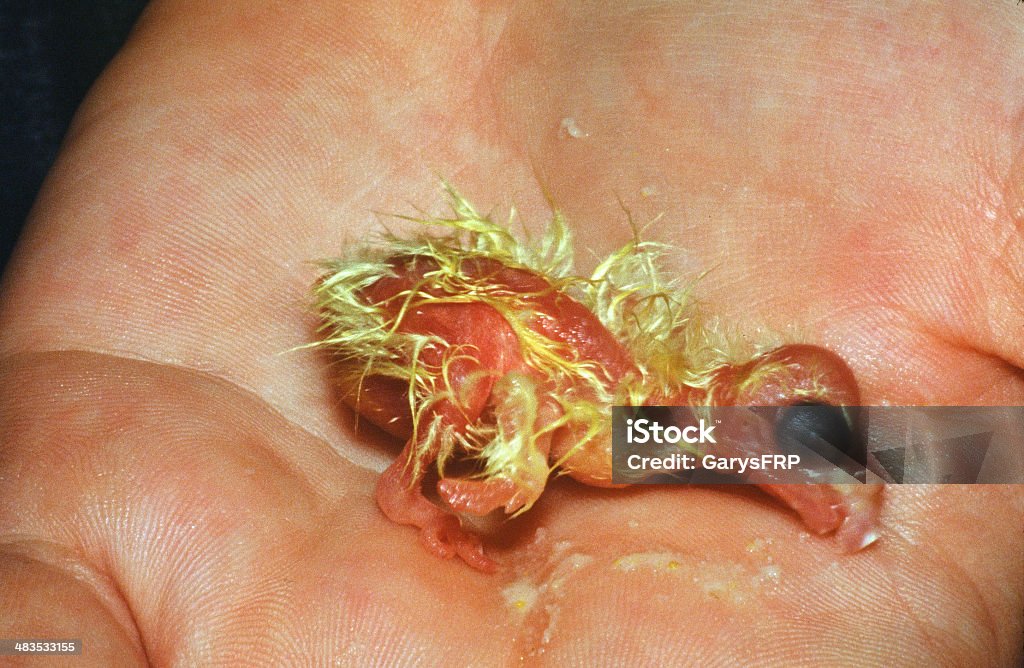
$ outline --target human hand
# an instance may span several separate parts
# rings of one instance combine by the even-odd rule
[[[737,339],[796,338],[838,351],[857,373],[865,403],[1024,404],[1021,213],[1024,191],[1020,131],[1021,14],[1013,4],[843,11],[808,7],[699,9],[676,5],[593,7],[342,3],[336,8],[179,2],[156,2],[82,108],[3,283],[0,348],[5,358],[0,479],[4,636],[81,637],[94,663],[322,662],[487,665],[509,662],[750,663],[1011,665],[1019,657],[1024,591],[1024,494],[1019,487],[889,487],[879,544],[856,556],[840,557],[829,541],[805,537],[797,518],[750,490],[651,488],[607,492],[558,480],[527,515],[482,529],[503,570],[492,577],[426,555],[412,530],[387,523],[372,502],[375,480],[398,446],[365,430],[355,435],[320,354],[288,350],[311,340],[317,322],[305,300],[317,269],[306,261],[331,254],[380,228],[371,211],[408,212],[410,204],[441,203],[434,174],[446,177],[480,205],[515,206],[535,230],[548,218],[541,186],[565,213],[584,247],[602,255],[629,236],[617,197],[640,222],[664,214],[648,234],[678,247],[677,268],[684,277],[711,270],[699,284],[700,298]]]

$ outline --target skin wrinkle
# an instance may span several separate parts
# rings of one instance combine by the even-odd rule
[[[934,611],[928,610],[922,610],[920,605],[915,605],[908,599],[906,590],[893,582],[893,594],[902,605],[905,612],[920,635],[928,640],[923,644],[934,652],[931,656],[934,663],[941,663],[938,659],[954,649],[945,643],[947,636],[944,629],[935,629],[929,623],[928,616]],[[987,620],[991,622],[995,621],[983,599],[978,607],[986,613]],[[908,547],[912,549],[920,546],[907,543]],[[977,588],[969,584],[975,592]],[[942,649],[931,649],[936,647]]]
[[[97,590],[95,582],[82,578],[82,562],[73,572],[49,561],[40,555],[48,550],[39,541],[35,541],[34,548],[9,543],[0,548],[0,562],[4,567],[3,578],[10,587],[3,590],[7,612],[23,603],[16,598],[24,589],[25,581],[45,577],[46,581],[40,588],[53,599],[53,586],[59,583],[64,593],[73,591],[79,596],[65,603],[55,616],[51,610],[39,611],[39,601],[32,601],[25,607],[30,607],[30,616],[20,620],[15,618],[13,627],[21,637],[36,637],[35,629],[25,622],[35,618],[58,617],[60,625],[59,637],[79,637],[82,641],[96,665],[115,660],[121,663],[138,658],[148,665],[146,649],[138,632],[130,608],[122,601],[112,599],[108,592]],[[98,634],[90,638],[81,632],[82,620],[94,620],[93,628]],[[84,595],[77,591],[76,585],[86,589]],[[9,616],[4,621],[6,626],[12,621]],[[14,547],[13,552],[4,548]],[[109,616],[103,617],[105,611]]]
[[[117,573],[125,571],[125,564],[119,560],[116,556],[108,555],[111,559],[106,559],[107,563],[106,562],[105,572]],[[59,356],[66,353],[44,353],[40,354],[23,355],[19,361],[23,365],[31,365],[33,359],[53,359],[54,355]],[[281,453],[275,451],[271,449],[263,449],[261,452],[270,457],[275,461],[285,463],[286,460],[283,459]],[[193,546],[193,550],[186,551],[182,551],[180,555],[193,554],[193,560],[200,558],[204,554],[204,550],[195,550]],[[148,542],[155,540],[159,543],[167,542],[162,539],[166,536],[160,535],[162,536],[151,536],[145,540]],[[120,582],[116,577],[113,582],[117,583],[117,588],[122,591],[126,590],[125,583]],[[94,544],[91,549],[99,549],[106,552],[106,550],[101,544]],[[267,409],[272,416],[273,410],[263,402],[259,400],[259,403]],[[101,380],[107,376],[102,373],[97,377]],[[106,531],[106,527],[101,526],[98,528],[102,531]],[[134,587],[130,587],[126,589],[130,591],[134,588],[138,594],[138,590]],[[175,522],[170,526],[178,526],[180,522]],[[176,643],[172,641],[169,646],[174,647]],[[162,654],[157,647],[157,654],[158,656]],[[194,372],[187,372],[191,375],[198,375]],[[126,602],[131,599],[125,598],[126,605],[131,605]],[[148,517],[148,513],[143,513],[143,517]],[[160,366],[167,367],[167,365],[150,365],[153,366]],[[307,485],[311,490],[316,488]],[[186,569],[182,572],[187,572],[192,569]],[[295,471],[299,470],[292,467],[290,468]],[[193,522],[196,520],[193,516]],[[218,379],[217,383],[221,383]],[[73,355],[76,353],[70,353]]]
[[[90,589],[109,611],[112,617],[141,651],[145,652],[145,645],[135,621],[135,617],[116,577],[109,570],[100,568],[90,560],[87,554],[73,550],[62,544],[46,539],[24,536],[8,535],[0,538],[0,558],[7,556],[20,556],[45,565],[61,572]]]
[[[256,393],[216,374],[204,372],[200,370],[184,368],[180,366],[131,356],[98,351],[72,350],[54,350],[10,355],[0,358],[0,367],[17,367],[29,365],[33,359],[45,360],[53,356],[69,354],[75,356],[83,355],[96,356],[101,359],[105,357],[134,364],[138,363],[185,373],[209,383],[222,384],[232,388],[239,394],[263,407],[270,418],[283,421],[300,433],[304,433],[312,439],[321,443],[326,450],[338,456],[345,457],[345,453],[333,447],[325,440],[282,415],[273,405],[262,398]],[[260,447],[262,452],[278,466],[286,470],[289,476],[296,476],[306,480],[308,489],[315,490],[316,486],[303,470],[277,450],[252,444]],[[361,468],[369,472],[375,470],[345,459],[356,468]]]
[[[929,550],[927,557],[938,563],[947,564],[963,576],[979,572],[977,554],[969,566],[964,563],[965,555],[961,553],[954,553],[952,548],[946,545],[940,540],[917,540],[911,541],[902,536],[905,541],[905,549],[919,551]],[[996,624],[988,628],[999,628],[1000,615],[992,612],[995,603],[992,598],[983,595],[980,582],[974,577],[953,578],[952,582],[961,583],[974,593],[975,609],[982,610],[990,624]],[[935,486],[915,485],[905,492],[913,504],[927,509],[934,508],[936,504],[935,498],[927,496],[926,490]],[[986,485],[982,488],[993,490],[994,493],[1012,497],[1013,486]],[[964,518],[964,524],[990,521],[990,519],[975,511],[975,516]],[[1010,570],[1018,587],[1024,582],[1024,568]],[[975,487],[957,485],[950,488],[952,492],[959,494],[970,494]],[[1012,589],[1006,586],[1007,582],[996,582],[993,590],[1000,594],[1009,593]],[[1018,608],[1022,602],[1019,592],[1015,597],[1015,602]],[[1018,553],[1015,560],[1023,567],[1024,563]],[[889,568],[892,573],[901,573],[897,568]],[[907,589],[903,588],[899,590],[901,597]],[[958,599],[963,597],[958,586]],[[928,621],[922,618],[922,624]],[[1012,643],[1012,638],[1006,638]]]
[[[931,641],[923,644],[927,651],[935,652],[934,647],[939,644],[936,631],[932,630],[922,615],[914,612],[919,607],[910,603],[906,597],[904,588],[898,586],[891,576],[889,582],[892,588],[892,594],[903,609],[905,618],[909,620],[918,633]],[[898,569],[890,568],[884,572],[900,573]],[[934,663],[939,655],[933,652],[930,656]],[[909,541],[904,543],[904,547],[915,547]],[[919,660],[921,656],[914,659]]]
[[[161,367],[183,371],[223,382],[266,405],[268,413],[286,421],[300,431],[330,447],[331,451],[344,458],[346,462],[358,468],[377,473],[381,468],[365,461],[360,461],[338,443],[288,417],[272,402],[263,397],[257,389],[242,385],[238,380],[227,377],[215,369],[205,369],[176,362],[145,358],[132,351],[95,348],[38,350],[31,352],[23,352],[11,353],[0,357],[0,366],[17,363],[21,360],[37,355],[68,353],[83,353],[100,355],[122,360],[141,362]]]
[[[981,623],[976,624],[977,632],[984,633],[988,642],[978,643],[982,648],[989,644],[997,644],[994,629],[998,628],[1000,620],[992,613],[991,606],[972,577],[968,577],[967,569],[962,566],[957,559],[949,558],[945,560],[962,576],[958,580],[964,583],[972,598],[976,603],[975,607],[984,613]],[[957,593],[963,595],[963,588]]]

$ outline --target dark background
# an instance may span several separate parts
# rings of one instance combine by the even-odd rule
[[[41,184],[54,159],[72,116],[90,86],[122,44],[146,3],[139,0],[0,0],[0,161],[0,272],[4,267]]]

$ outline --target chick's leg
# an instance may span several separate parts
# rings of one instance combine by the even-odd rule
[[[840,357],[825,349],[808,345],[786,345],[760,356],[745,365],[723,369],[712,391],[713,403],[720,405],[777,406],[775,436],[786,436],[809,444],[826,434],[833,442],[828,444],[846,452],[855,460],[863,460],[863,447],[852,424],[842,424],[842,419],[827,421],[827,417],[843,415],[838,411],[830,411],[829,407],[856,406],[861,402],[854,374]],[[769,479],[755,481],[758,485],[797,512],[810,530],[820,534],[835,532],[836,539],[843,551],[852,552],[864,548],[878,538],[878,526],[883,498],[883,487],[873,484],[846,484],[822,485],[792,482],[779,484]],[[816,407],[816,421],[788,419],[789,412],[808,405]],[[751,440],[737,439],[744,446],[726,454],[749,455],[762,453],[751,448]],[[772,452],[772,445],[770,437],[765,439],[765,452]],[[802,435],[799,428],[810,431]]]
[[[425,412],[401,454],[379,479],[376,491],[376,500],[383,513],[393,522],[419,527],[421,541],[431,553],[443,558],[458,556],[471,566],[481,571],[490,572],[496,569],[496,563],[485,555],[479,537],[462,528],[460,519],[451,512],[436,505],[423,495],[423,479],[428,468],[437,461],[442,444],[464,430],[469,422],[477,420],[484,408],[493,383],[486,374],[480,375],[480,364],[468,357],[458,357],[449,361],[448,372],[451,384],[464,390],[455,398],[439,400],[430,410]],[[424,355],[426,362],[440,367],[443,360],[430,358],[431,350]]]
[[[451,558],[457,555],[472,567],[485,572],[493,572],[497,565],[484,554],[480,539],[475,535],[463,529],[458,517],[434,504],[422,494],[422,481],[426,466],[434,459],[424,457],[418,444],[410,440],[401,454],[382,475],[378,482],[376,490],[376,501],[382,512],[394,523],[419,527],[421,541],[430,552],[442,558]],[[417,456],[423,459],[418,467],[413,464]]]
[[[479,453],[485,468],[481,478],[442,478],[438,484],[438,492],[454,510],[482,516],[500,507],[509,515],[530,508],[543,491],[549,474],[548,455],[551,445],[551,431],[547,428],[557,419],[559,411],[556,405],[544,400],[534,379],[522,372],[509,372],[496,382],[492,391],[495,420],[495,436]]]
[[[773,485],[759,485],[765,491],[779,499],[799,514],[807,528],[815,533],[824,534],[835,530],[835,539],[842,551],[852,554],[866,547],[877,539],[883,487],[877,484],[814,485],[808,484],[789,484]]]

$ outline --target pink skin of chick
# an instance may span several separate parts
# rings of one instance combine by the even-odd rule
[[[587,427],[570,422],[538,439],[533,450],[522,453],[522,474],[515,480],[442,477],[436,486],[448,509],[438,506],[423,496],[423,474],[438,456],[437,448],[414,442],[407,386],[396,379],[371,376],[363,379],[357,396],[351,392],[346,400],[365,419],[407,442],[403,452],[380,477],[375,495],[379,507],[391,521],[419,528],[421,541],[429,552],[441,558],[459,557],[475,569],[492,573],[498,565],[486,555],[479,537],[462,527],[458,513],[484,515],[500,508],[510,514],[533,504],[543,491],[551,463],[562,460],[561,471],[585,484],[611,488],[611,437],[590,439],[584,447],[576,447]],[[430,407],[428,419],[436,416],[458,431],[489,415],[496,421],[507,420],[512,430],[522,418],[520,405],[508,398],[512,388],[535,391],[537,409],[531,416],[537,431],[563,416],[561,406],[550,397],[555,388],[523,359],[518,338],[504,316],[486,303],[423,304],[402,316],[402,331],[433,335],[472,348],[477,353],[451,361],[447,374],[459,400],[441,400]],[[786,406],[807,402],[854,407],[861,401],[854,374],[839,356],[821,347],[798,344],[781,346],[742,364],[719,367],[708,388],[662,398],[661,405]],[[530,327],[552,340],[569,346],[578,359],[591,360],[605,370],[608,379],[622,379],[639,373],[628,352],[586,307],[552,288],[544,278],[528,270],[506,266],[495,260],[479,258],[464,263],[463,271],[486,277],[493,283],[530,296]],[[883,486],[868,484],[758,484],[797,513],[809,530],[817,534],[834,533],[842,551],[858,551],[876,540]],[[394,259],[397,276],[380,279],[361,293],[362,299],[390,310],[398,308],[393,297],[409,289],[432,267],[429,259]],[[441,364],[440,353],[426,348],[422,363]],[[778,452],[771,442],[760,445],[764,452]]]

